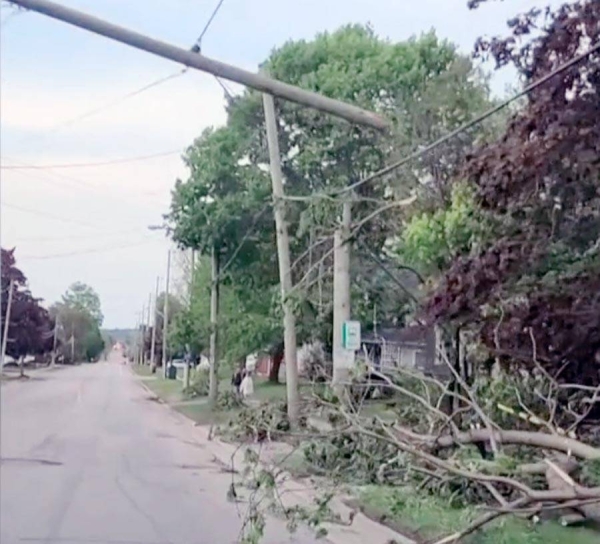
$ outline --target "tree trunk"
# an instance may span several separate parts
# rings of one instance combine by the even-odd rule
[[[279,342],[271,354],[271,367],[269,373],[268,381],[272,383],[279,383],[279,376],[280,368],[284,358],[284,344]]]

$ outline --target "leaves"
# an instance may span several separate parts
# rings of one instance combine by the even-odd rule
[[[2,247],[1,252],[2,273],[1,278],[1,286],[2,290],[0,324],[0,341],[3,339],[10,287],[12,281],[13,291],[6,347],[6,354],[16,359],[29,355],[43,354],[52,350],[54,323],[48,312],[41,304],[41,299],[34,298],[27,288],[27,279],[20,269],[16,265],[15,250],[6,250]]]
[[[559,379],[590,385],[600,383],[598,368],[600,358],[600,55],[594,54],[587,61],[548,81],[530,94],[523,110],[517,113],[501,138],[484,145],[469,157],[465,169],[466,177],[475,189],[477,204],[495,219],[493,234],[477,252],[461,251],[461,258],[455,260],[428,304],[429,315],[436,320],[453,319],[476,328],[490,351],[507,362],[516,362],[531,367],[541,364]],[[530,35],[540,13],[534,11],[510,23],[514,35],[479,43],[479,51],[495,57],[499,65],[512,62],[527,79],[538,79],[580,52],[586,43],[596,43],[600,35],[600,4],[596,2],[575,2],[547,12],[541,31]]]

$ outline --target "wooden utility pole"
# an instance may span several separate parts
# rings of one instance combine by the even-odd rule
[[[149,293],[148,298],[148,304],[147,327],[146,331],[151,337],[152,315],[152,293]],[[150,364],[150,351],[147,355],[145,349],[144,350],[144,364]],[[145,334],[144,336],[144,346],[145,348]],[[148,339],[151,341],[151,338]]]
[[[198,53],[183,49],[132,31],[76,10],[45,0],[9,0],[12,4],[41,13],[53,18],[156,55],[211,74],[293,102],[325,112],[344,119],[348,121],[380,130],[385,130],[389,126],[386,120],[376,114],[348,104],[270,78],[265,75],[253,73],[206,57]]]
[[[145,305],[143,305],[142,308],[140,322],[139,345],[139,357],[138,364],[142,366],[144,359],[144,347],[145,325]]]
[[[342,222],[339,228],[334,232],[334,255],[333,332],[333,376],[332,385],[339,391],[343,390],[343,383],[348,381],[350,369],[353,363],[350,357],[351,353],[344,349],[342,336],[344,323],[350,319],[350,245],[349,240],[351,220],[351,202],[347,199],[343,204]]]
[[[168,360],[167,353],[168,341],[167,343],[168,329],[168,315],[169,307],[168,309],[169,289],[170,278],[171,256],[171,252],[169,249],[167,256],[167,266],[166,277],[165,294],[163,306],[163,317],[162,340],[162,361],[163,374],[166,379],[167,375],[167,362]]]
[[[74,329],[74,325],[72,325],[71,344],[71,360],[72,364],[75,364],[75,344]]]
[[[2,342],[0,357],[0,372],[3,371],[4,367],[5,358],[7,345],[9,329],[11,310],[14,288],[14,280],[10,280],[9,288],[6,313],[4,317],[4,326]]]
[[[215,407],[218,399],[218,321],[219,299],[219,252],[213,243],[211,254],[211,289],[210,312],[210,319],[211,331],[210,336],[209,359],[210,366],[209,373],[209,401],[211,406]]]
[[[58,335],[58,314],[56,317],[54,330],[53,339],[53,346],[51,362],[51,366],[55,366],[56,360],[57,339]]]
[[[297,423],[299,415],[299,399],[298,382],[296,324],[293,301],[290,297],[292,286],[288,230],[285,215],[285,207],[283,182],[274,99],[271,95],[263,94],[263,103],[272,183],[273,205],[275,219],[281,293],[283,310],[284,342],[284,349],[287,395],[288,418],[292,424]]]
[[[152,328],[151,341],[151,347],[150,362],[151,366],[155,365],[155,351],[156,333],[157,323],[158,305],[159,283],[160,279],[161,278],[157,277],[156,284],[155,296],[154,301],[154,308]]]

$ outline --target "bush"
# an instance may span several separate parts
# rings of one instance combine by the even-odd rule
[[[189,387],[184,390],[184,394],[190,398],[199,397],[203,397],[208,396],[209,392],[209,371],[206,369],[201,369],[199,368],[194,371],[194,374]]]

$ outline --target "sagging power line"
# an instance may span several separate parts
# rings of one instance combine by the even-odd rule
[[[366,126],[382,131],[389,127],[388,121],[377,114],[349,104],[270,78],[263,74],[250,72],[181,48],[121,27],[79,11],[44,0],[10,0],[11,3],[46,15],[78,27],[184,65],[252,88],[259,91],[324,112],[357,124]]]
[[[0,169],[7,170],[38,170],[59,169],[86,168],[106,166],[136,162],[140,162],[170,156],[184,152],[184,149],[176,149],[167,151],[150,154],[109,160],[92,162],[72,163],[44,164],[26,164],[21,161],[13,160],[13,162],[21,162],[21,165],[0,165]]]

